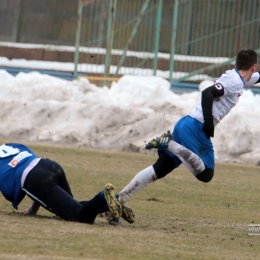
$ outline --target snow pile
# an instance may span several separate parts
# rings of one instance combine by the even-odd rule
[[[0,129],[2,138],[16,139],[20,142],[26,141],[54,143],[59,144],[70,144],[97,149],[107,149],[144,152],[144,142],[149,140],[172,128],[179,118],[194,108],[195,104],[200,98],[200,91],[179,95],[169,91],[169,81],[158,77],[148,77],[124,76],[109,89],[105,87],[101,88],[91,84],[86,78],[79,81],[67,81],[46,75],[42,75],[36,72],[28,73],[19,73],[15,78],[2,69],[0,75],[1,79],[0,86],[0,103],[1,107],[0,114],[1,122]],[[254,95],[250,90],[246,90],[239,103],[221,123],[216,127],[213,141],[215,148],[216,160],[221,161],[228,161],[256,165],[260,163],[260,122],[259,118],[260,110],[260,95]]]

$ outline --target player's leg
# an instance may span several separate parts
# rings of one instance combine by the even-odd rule
[[[164,177],[180,165],[180,160],[178,160],[178,158],[173,157],[166,153],[162,152],[159,153],[159,157],[157,160],[153,165],[153,167],[156,173],[157,178],[159,179]]]
[[[47,166],[48,171],[51,172],[52,176],[50,177],[53,179],[55,178],[59,186],[69,194],[70,194],[71,197],[73,197],[70,187],[65,175],[64,171],[61,166],[57,163],[48,159],[40,159],[42,160],[41,164],[45,161],[49,163],[45,163],[45,166]],[[28,209],[23,212],[25,214],[36,215],[37,212],[40,206],[39,202],[33,201],[32,205]]]
[[[109,183],[107,185],[106,183],[104,190],[102,191],[98,194],[92,199],[88,201],[83,201],[79,202],[83,205],[83,208],[81,212],[81,214],[85,219],[81,222],[93,223],[96,217],[104,207],[107,207],[107,210],[109,210],[112,217],[113,218],[117,218],[121,217],[122,213],[122,206],[115,196],[114,189],[113,185]]]
[[[204,182],[208,182],[212,179],[214,174],[214,170],[206,167],[204,161],[195,153],[181,145],[173,141],[171,141],[168,146],[168,150],[175,154],[184,164],[193,174],[197,179]]]
[[[169,153],[170,154],[162,152],[161,152],[159,157],[157,161],[153,166],[155,170],[156,174],[158,178],[162,178],[176,168],[181,164],[181,161],[177,158],[173,156]],[[205,168],[202,172],[198,171],[200,172],[196,175],[195,175],[197,179],[204,182],[208,182],[212,179],[214,174],[214,170],[206,167]],[[193,154],[195,153],[191,152],[191,157],[195,155]],[[191,166],[188,167],[192,168]]]
[[[201,181],[206,183],[211,181],[214,175],[214,170],[209,168],[205,168],[205,170],[197,175],[196,178]]]
[[[134,223],[134,218],[135,216],[133,210],[125,205],[122,204],[122,213],[121,217],[126,221],[131,224]],[[116,218],[111,215],[111,213],[109,213],[109,209],[108,204],[104,206],[99,213],[102,215],[102,213],[105,213],[106,216],[109,224],[119,224],[120,222],[119,218]],[[115,196],[117,199],[118,200],[119,198],[119,194],[115,194]]]
[[[156,180],[164,177],[165,176],[177,167],[179,166],[180,162],[180,160],[173,155],[173,157],[172,157],[167,154],[163,152],[159,154],[159,157],[155,164],[144,169],[138,173],[136,175],[130,182],[123,190],[119,192],[119,202],[124,203],[131,198],[134,194],[143,189],[148,185]]]
[[[63,189],[59,184],[60,178],[55,174],[58,168],[62,171],[62,167],[58,167],[57,163],[55,167],[52,166],[54,162],[45,159],[41,159],[39,163],[30,171],[25,180],[24,184],[23,189],[27,194],[31,198],[39,203],[45,208],[60,217],[66,220],[73,221],[81,222],[92,223],[99,212],[107,203],[106,199],[103,192],[98,193],[94,198],[89,201],[79,202],[74,199],[68,191]],[[53,168],[55,170],[53,173]]]
[[[63,169],[59,164],[54,161],[47,159],[44,160],[49,161],[48,165],[47,163],[46,165],[51,168],[47,169],[52,172],[53,176],[55,176],[55,178],[59,186],[63,189],[69,194],[73,197],[71,190],[71,189],[67,180],[65,173]]]
[[[168,153],[176,155],[186,166],[193,174],[198,179],[202,181],[207,182],[211,180],[214,174],[214,153],[212,144],[210,140],[206,138],[205,134],[201,131],[202,125],[200,122],[188,116],[181,119],[176,125],[173,133],[174,137],[168,132],[167,134],[163,134],[162,136],[152,140],[146,146],[147,149],[155,148],[163,150]]]
[[[190,117],[181,118],[176,125],[174,131],[174,142],[171,134],[168,136],[163,136],[157,139],[161,143],[160,147],[156,146],[156,138],[147,144],[146,148],[150,149],[153,148],[162,149],[158,151],[160,155],[158,161],[152,166],[150,166],[139,172],[127,186],[123,190],[119,192],[119,198],[120,202],[124,203],[132,197],[137,192],[141,190],[151,183],[158,179],[163,177],[176,168],[183,162],[194,175],[198,179],[202,181],[207,182],[212,179],[214,172],[214,156],[213,147],[211,141],[205,137],[204,133],[201,130],[202,124],[196,120]]]
[[[153,166],[149,166],[138,173],[136,175],[130,182],[123,190],[119,192],[119,200],[121,203],[125,203],[128,200],[137,192],[141,190],[147,186],[149,184],[157,180],[157,177],[155,172]]]
[[[205,166],[203,162],[199,156],[190,150],[172,140],[172,141],[169,142],[168,147],[167,149],[178,157],[191,172],[196,176],[205,170]]]
[[[209,182],[213,178],[215,165],[214,152],[213,146],[211,140],[207,138],[202,130],[203,124],[197,120],[189,116],[184,117],[177,123],[173,134],[177,141],[177,143],[181,144],[184,148],[178,148],[178,145],[171,149],[180,149],[179,153],[186,165],[198,180],[205,182]]]

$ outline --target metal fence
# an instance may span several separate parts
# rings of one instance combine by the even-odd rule
[[[237,52],[243,48],[259,49],[260,23],[260,0],[254,0],[135,0],[84,0],[79,0],[79,8],[83,11],[78,13],[82,19],[82,25],[79,38],[79,54],[85,56],[85,63],[89,65],[86,69],[90,75],[116,76],[124,74],[143,75],[159,75],[174,81],[199,81],[208,77],[218,77],[222,71],[231,67]]]
[[[74,57],[75,72],[85,73],[93,77],[116,77],[124,74],[143,75],[157,75],[168,79],[172,82],[197,82],[208,77],[217,77],[226,69],[230,68],[238,51],[243,48],[254,48],[259,54],[260,26],[260,0],[61,0],[0,0],[0,41],[8,41],[22,43],[34,43],[75,46],[77,51],[66,58],[66,62]],[[60,60],[65,61],[65,56]],[[52,55],[58,57],[62,55]]]

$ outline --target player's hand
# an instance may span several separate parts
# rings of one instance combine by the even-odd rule
[[[37,211],[30,210],[32,209],[30,208],[26,209],[21,212],[21,214],[26,215],[36,215]]]
[[[40,204],[36,202],[33,202],[31,206],[27,209],[21,212],[22,214],[27,215],[36,215],[40,207]]]
[[[30,215],[30,213],[28,209],[26,209],[21,212],[23,215]]]
[[[205,120],[203,125],[202,130],[205,134],[208,139],[211,137],[214,137],[214,126],[213,119],[207,119],[209,120]]]

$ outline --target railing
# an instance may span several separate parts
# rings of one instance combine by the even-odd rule
[[[22,72],[26,73],[33,72],[38,72],[42,74],[45,74],[57,77],[62,79],[69,80],[74,80],[78,77],[73,74],[74,73],[66,72],[57,71],[34,69],[16,68],[4,67],[0,67],[0,70],[5,70],[12,75],[15,76],[19,73]],[[86,76],[86,74],[80,74],[77,76]]]

